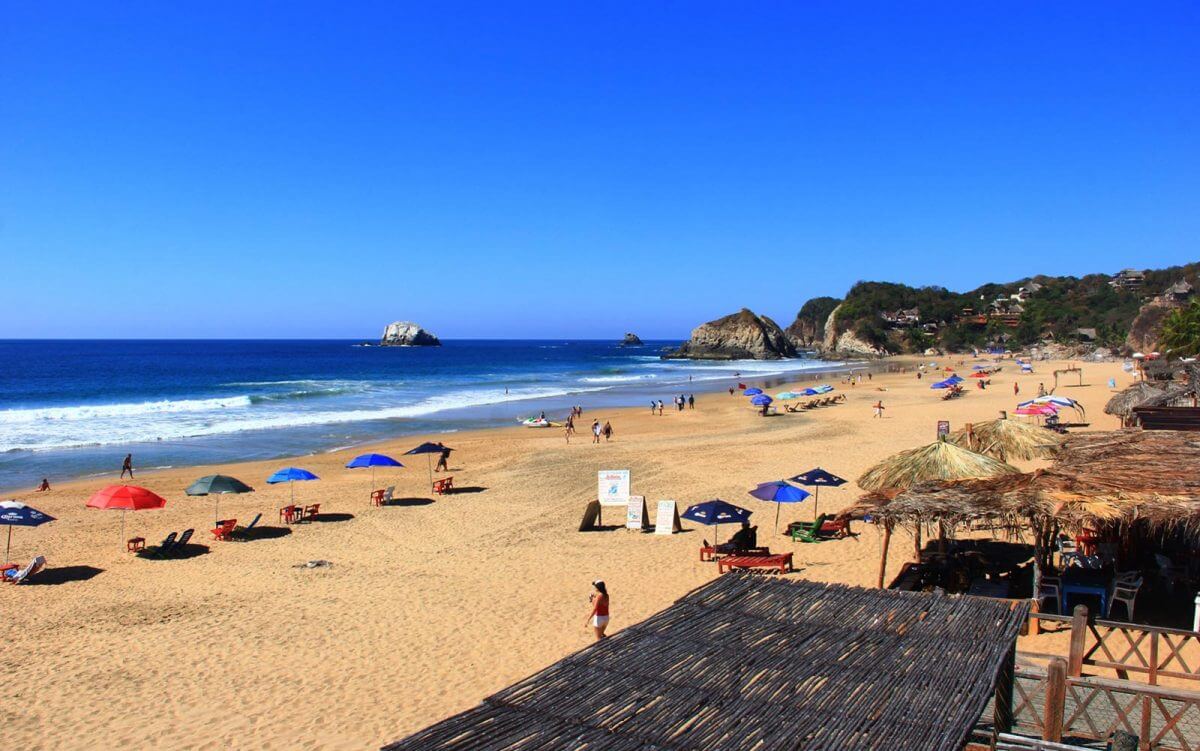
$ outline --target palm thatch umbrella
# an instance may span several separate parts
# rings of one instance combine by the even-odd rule
[[[1105,413],[1121,417],[1123,427],[1133,424],[1133,408],[1140,407],[1184,406],[1189,404],[1195,392],[1192,387],[1179,384],[1156,386],[1144,381],[1140,381],[1113,396],[1104,407]]]
[[[1005,474],[1015,474],[1021,471],[995,458],[940,440],[925,446],[900,452],[871,467],[858,478],[857,484],[862,490],[873,491],[888,488],[906,489],[919,482],[931,480],[952,480],[989,477]]]
[[[954,432],[948,437],[948,441],[958,446],[992,457],[1001,461],[1044,459],[1053,458],[1056,450],[1066,439],[1061,434],[1027,423],[1003,418],[982,423],[968,424],[964,429]]]
[[[865,491],[880,491],[886,489],[907,489],[918,483],[933,480],[955,480],[990,477],[1007,474],[1019,474],[1020,470],[1001,461],[942,440],[924,446],[900,452],[871,467],[858,478],[857,485]],[[892,524],[885,521],[880,573],[880,583],[884,578],[887,552]],[[914,523],[914,540],[916,559],[920,560],[922,523],[919,516]],[[939,524],[939,539],[944,542],[945,528]]]

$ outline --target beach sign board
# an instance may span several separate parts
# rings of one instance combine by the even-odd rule
[[[623,507],[627,506],[630,498],[630,470],[601,470],[598,474],[598,499],[602,506],[610,506]]]
[[[676,532],[682,532],[682,528],[677,506],[676,502],[672,500],[660,500],[657,504],[657,510],[655,528],[655,534],[660,535],[670,535]]]
[[[626,520],[625,528],[640,531],[649,527],[649,515],[644,496],[631,496],[628,501],[627,505]]]

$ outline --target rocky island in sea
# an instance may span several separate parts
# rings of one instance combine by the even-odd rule
[[[718,360],[751,359],[773,360],[797,356],[796,346],[778,325],[767,316],[759,316],[748,309],[744,308],[738,312],[703,324],[694,329],[689,340],[681,345],[678,349],[663,355],[663,359],[699,359]]]
[[[441,342],[435,335],[412,322],[406,321],[398,321],[387,325],[380,341],[380,346],[440,346]]]
[[[635,333],[626,333],[622,341],[620,346],[627,347],[639,347],[644,345],[643,341]]]

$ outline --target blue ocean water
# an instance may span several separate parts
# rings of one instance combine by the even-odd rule
[[[545,412],[556,419],[575,403],[589,408],[638,405],[658,397],[669,403],[674,394],[724,390],[739,376],[762,384],[798,371],[823,372],[845,366],[812,359],[720,362],[662,361],[660,350],[677,342],[648,342],[641,348],[624,348],[615,342],[458,340],[433,348],[385,348],[348,341],[55,341],[0,341],[0,489],[27,488],[46,476],[53,481],[113,472],[128,451],[143,469],[297,455],[340,448],[400,435],[514,424],[521,417]]]

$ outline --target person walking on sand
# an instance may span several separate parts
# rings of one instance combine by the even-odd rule
[[[695,401],[694,394],[689,394],[687,401],[688,401],[688,405],[689,409],[693,409],[694,411],[695,405]]]
[[[1013,385],[1013,390],[1014,396],[1018,395],[1019,393],[1019,384],[1015,381]]]
[[[130,478],[133,479],[134,475],[132,464],[132,456],[130,452],[124,459],[121,472],[120,479],[124,479],[126,473],[128,472]]]
[[[652,415],[656,414],[657,410],[657,403],[656,401],[652,399],[650,403],[651,405],[651,413]]]
[[[605,631],[609,622],[609,597],[605,583],[601,580],[597,580],[592,583],[595,591],[588,600],[593,606],[586,622],[594,631],[597,642],[606,637]]]
[[[874,406],[874,413],[873,418],[882,418],[883,416],[884,407],[882,404],[882,400],[879,400]]]
[[[613,434],[613,429],[609,421],[605,421],[602,430],[605,442],[609,442]]]
[[[452,449],[445,447],[440,441],[437,445],[442,448],[439,459],[435,467],[435,471],[441,472],[442,471],[448,471],[448,459],[452,450]]]
[[[732,396],[733,396],[735,392],[736,388],[731,386],[728,390],[731,397]]]
[[[1039,383],[1038,388],[1038,392],[1037,396],[1040,397],[1046,396],[1046,391],[1043,383]]]
[[[595,420],[592,425],[593,443],[598,444],[600,443],[601,427],[599,420]]]
[[[660,398],[657,403],[658,409],[658,416],[662,416],[664,412],[664,403]]]
[[[573,428],[569,422],[566,426],[564,431],[566,443],[569,445],[571,436],[573,431]]]

